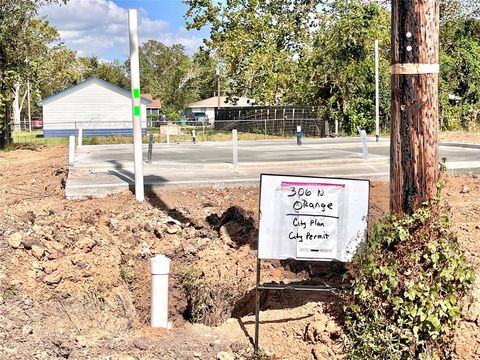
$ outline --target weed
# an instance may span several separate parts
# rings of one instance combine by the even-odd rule
[[[7,287],[2,293],[0,297],[2,298],[4,302],[6,302],[14,298],[16,295],[17,294],[14,288],[12,287]]]
[[[129,269],[124,267],[121,267],[120,270],[120,276],[123,281],[128,284],[131,284],[134,278]]]
[[[365,248],[357,254],[352,264],[353,279],[351,292],[347,300],[346,313],[346,329],[349,337],[350,359],[447,359],[451,357],[450,344],[453,328],[460,316],[460,300],[466,294],[474,280],[474,272],[466,265],[464,256],[459,248],[457,239],[450,229],[449,221],[444,209],[436,199],[410,216],[405,216],[400,219],[393,215],[378,223],[372,230]]]
[[[244,294],[241,291],[237,290],[234,285],[226,280],[216,279],[211,279],[207,280],[203,271],[194,266],[188,266],[183,268],[180,274],[180,281],[185,290],[187,298],[187,307],[184,318],[196,323],[202,323],[209,326],[214,326],[220,324],[228,319],[238,298]]]

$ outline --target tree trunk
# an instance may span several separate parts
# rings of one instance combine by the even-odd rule
[[[20,91],[21,87],[20,82],[16,81],[13,86],[13,98],[12,107],[13,115],[14,131],[21,131],[21,114],[20,95]]]
[[[7,91],[7,86],[3,82],[2,74],[0,69],[0,93],[5,97],[0,102],[0,149],[2,149],[9,144],[13,143],[11,128],[10,113],[10,105],[7,98],[5,98]]]
[[[28,79],[27,86],[27,93],[28,111],[28,122],[29,130],[31,133],[32,129],[31,108],[30,87],[30,82]]]
[[[411,214],[424,203],[436,195],[436,183],[439,174],[438,157],[438,90],[439,0],[392,0],[392,94],[391,111],[392,115],[391,130],[390,165],[390,210],[398,214]]]
[[[11,127],[10,114],[10,107],[9,105],[4,103],[3,106],[3,113],[2,126],[0,140],[0,149],[3,149],[4,147],[13,143]]]

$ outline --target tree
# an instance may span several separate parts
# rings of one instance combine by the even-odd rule
[[[10,111],[13,99],[12,86],[19,77],[22,74],[29,69],[31,65],[25,55],[25,48],[29,46],[29,40],[33,39],[29,35],[32,30],[37,30],[39,28],[30,26],[35,18],[39,7],[47,3],[61,2],[56,0],[2,0],[0,8],[0,116],[2,120],[0,127],[0,149],[12,142],[12,125]]]
[[[319,1],[251,1],[231,0],[222,5],[207,1],[185,0],[189,8],[186,14],[188,27],[198,29],[208,24],[211,28],[210,38],[206,42],[207,50],[215,54],[224,64],[227,76],[230,80],[227,86],[231,95],[244,95],[254,98],[258,103],[271,104],[294,104],[319,106],[321,115],[326,119],[338,119],[346,132],[355,132],[357,124],[370,130],[374,123],[374,80],[373,47],[374,39],[379,39],[381,44],[382,98],[382,118],[385,123],[389,120],[388,106],[389,98],[388,76],[389,66],[389,17],[387,12],[375,2],[336,0],[329,2]]]
[[[439,98],[441,106],[441,124],[444,129],[470,128],[475,126],[480,117],[480,19],[469,17],[453,17],[443,23],[440,36],[441,42],[441,47],[440,91]]]
[[[38,85],[37,98],[45,98],[74,85],[82,79],[80,66],[75,51],[70,49],[64,45],[60,44],[50,49],[50,50],[41,63],[38,75]]]
[[[284,103],[289,100],[290,89],[294,86],[298,63],[298,57],[309,42],[311,26],[316,20],[311,15],[316,13],[315,8],[318,2],[292,1],[287,2],[276,0],[268,1],[229,0],[224,4],[215,4],[211,1],[183,0],[189,7],[186,14],[187,22],[187,27],[199,29],[205,26],[209,25],[211,29],[210,39],[206,41],[207,50],[214,53],[218,60],[223,63],[226,77],[230,79],[228,86],[229,94],[236,96],[250,96],[260,103],[271,104]]]
[[[171,46],[167,46],[155,40],[149,40],[140,47],[140,60],[142,91],[151,93],[162,101],[162,108],[166,108],[169,112],[177,112],[184,109],[187,104],[199,98],[199,83],[205,70],[198,66],[201,63],[198,57],[195,63],[189,56],[185,54],[183,46],[179,44],[175,44]]]
[[[97,77],[114,84],[123,88],[129,88],[130,86],[128,71],[125,65],[116,60],[109,62],[101,61],[95,55],[90,57],[81,57],[78,59],[80,70],[80,76],[82,81],[91,77]]]
[[[203,50],[199,50],[194,54],[192,58],[193,64],[198,70],[198,76],[196,80],[196,91],[198,99],[203,99],[211,97],[215,95],[217,91],[217,84],[216,73],[218,64],[214,58],[207,52]],[[221,75],[222,90],[226,84]]]
[[[32,19],[27,25],[29,31],[24,31],[18,34],[18,40],[21,45],[17,48],[16,55],[16,61],[12,70],[10,80],[11,80],[12,94],[13,99],[12,103],[13,121],[16,131],[20,131],[21,114],[25,98],[27,94],[27,87],[36,89],[38,74],[40,66],[49,52],[48,45],[59,36],[57,32],[54,28],[49,26],[47,22],[39,19]],[[24,93],[23,98],[21,95],[23,89]]]
[[[389,53],[389,31],[390,23],[389,14],[374,2],[344,1],[335,1],[331,6],[320,18],[319,28],[313,38],[313,45],[306,57],[303,71],[297,76],[303,87],[295,92],[299,98],[296,102],[302,104],[302,97],[307,105],[315,104],[320,107],[320,113],[325,119],[338,120],[346,133],[355,133],[358,125],[368,131],[374,130],[375,109],[374,62],[374,40],[378,38],[380,46],[381,113],[380,117],[384,126],[389,123],[389,103],[390,93],[389,78],[390,64],[388,59]]]

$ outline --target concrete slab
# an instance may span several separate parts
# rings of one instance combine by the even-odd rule
[[[239,141],[239,166],[235,168],[232,163],[232,150],[230,142],[219,142],[167,144],[155,144],[152,164],[144,164],[145,183],[147,190],[167,186],[204,186],[208,185],[229,186],[258,183],[260,173],[293,174],[316,176],[347,177],[376,179],[381,178],[387,179],[389,175],[389,141],[384,139],[377,143],[373,138],[369,138],[369,160],[363,160],[360,139],[339,138],[335,139],[307,139],[302,146],[297,146],[294,140]],[[99,146],[84,146],[77,149],[74,166],[70,169],[66,187],[66,197],[70,199],[79,199],[89,197],[100,197],[127,190],[133,190],[133,145],[103,145]],[[440,157],[447,157],[447,168],[452,172],[480,172],[480,146],[454,144],[448,143],[440,147]],[[146,146],[144,146],[144,160],[146,157]]]

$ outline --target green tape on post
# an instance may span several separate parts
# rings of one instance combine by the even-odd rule
[[[132,90],[133,98],[135,99],[139,99],[140,97],[140,89],[136,88]]]
[[[140,106],[134,106],[133,108],[133,112],[134,116],[139,116],[141,115],[141,111]]]

